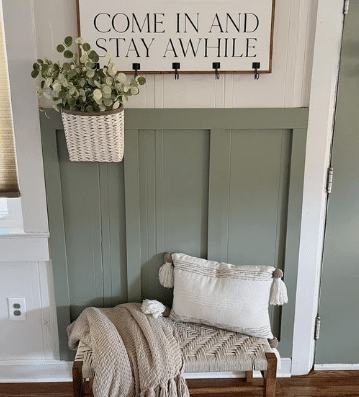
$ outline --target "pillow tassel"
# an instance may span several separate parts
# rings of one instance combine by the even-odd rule
[[[280,269],[276,269],[273,273],[272,278],[273,276],[273,280],[271,288],[270,303],[272,305],[282,305],[288,302],[288,298],[286,285],[285,284],[281,279],[283,277],[283,273]]]
[[[174,269],[172,263],[168,262],[164,262],[166,263],[162,265],[159,270],[159,280],[162,286],[166,288],[173,288],[174,286]]]

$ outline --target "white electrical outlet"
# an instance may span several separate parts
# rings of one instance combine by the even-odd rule
[[[9,318],[12,321],[22,321],[26,320],[26,305],[25,298],[8,298],[8,302]]]

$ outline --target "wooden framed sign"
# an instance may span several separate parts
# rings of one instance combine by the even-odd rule
[[[112,58],[122,71],[132,71],[137,65],[142,73],[161,73],[172,72],[176,69],[186,73],[212,73],[214,69],[230,73],[247,73],[257,69],[261,72],[271,73],[274,12],[275,0],[167,0],[78,0],[79,33],[97,52],[102,60],[107,52],[112,53]]]

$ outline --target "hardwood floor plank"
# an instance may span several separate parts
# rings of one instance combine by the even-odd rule
[[[276,397],[359,397],[359,371],[313,371],[308,375],[289,378],[281,378],[277,380]],[[214,381],[190,380],[188,383],[193,387],[198,388],[197,393],[191,395],[198,397],[263,397],[263,393],[259,388],[264,382],[260,379],[254,379],[249,385],[243,379],[230,379],[228,380],[221,379]],[[40,383],[0,384],[0,397],[73,397],[72,387],[72,383]],[[230,385],[240,391],[233,393],[229,392],[218,394],[212,393],[212,388],[217,381],[219,386]],[[200,394],[201,388],[203,392],[204,384],[208,388],[205,394]]]

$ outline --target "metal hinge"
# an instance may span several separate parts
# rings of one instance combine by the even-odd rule
[[[320,331],[321,319],[319,315],[316,316],[315,325],[315,332],[314,339],[317,340],[319,339]]]
[[[333,167],[329,167],[327,173],[327,182],[326,191],[329,195],[332,191],[333,179]]]
[[[348,14],[349,10],[349,4],[350,0],[344,0],[343,14],[345,15]]]

